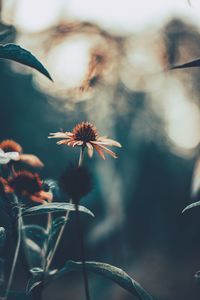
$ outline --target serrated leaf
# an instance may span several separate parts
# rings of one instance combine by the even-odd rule
[[[198,202],[195,202],[187,206],[183,209],[182,213],[184,213],[189,210],[196,207],[200,206],[200,201],[196,201]]]
[[[200,67],[200,59],[197,59],[193,60],[189,62],[183,64],[177,65],[170,67],[171,70],[178,69],[189,68],[196,67]]]
[[[12,60],[25,65],[31,67],[35,69],[51,80],[53,80],[52,79],[48,71],[47,70],[41,63],[32,53],[27,50],[23,48],[18,45],[12,44],[8,44],[4,45],[0,45],[0,58]]]
[[[103,276],[104,277],[111,280],[116,283],[123,288],[128,291],[139,299],[142,300],[153,300],[153,299],[139,283],[133,279],[126,273],[121,269],[106,263],[96,262],[85,262],[87,270]],[[82,269],[82,262],[68,261],[63,269],[62,269],[56,274],[54,278],[58,278],[63,275],[69,272],[74,271],[81,271]]]
[[[76,206],[74,204],[70,203],[62,203],[52,202],[54,203],[44,204],[40,205],[29,208],[22,211],[22,216],[39,215],[39,214],[52,213],[68,211],[74,211],[76,210]],[[83,206],[78,206],[80,212],[83,212],[88,214],[94,217],[94,215],[90,210]]]

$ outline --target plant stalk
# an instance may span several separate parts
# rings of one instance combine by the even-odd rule
[[[52,252],[50,252],[50,254],[47,258],[46,271],[47,272],[52,262],[53,258],[55,254],[61,239],[68,219],[70,211],[67,211],[65,215],[65,222],[62,226],[59,233],[55,244]],[[69,203],[72,203],[72,200],[70,199]]]
[[[49,268],[52,262],[52,261],[57,249],[63,234],[67,221],[69,217],[69,213],[71,212],[67,211],[65,215],[65,221],[66,221],[61,228],[55,244],[53,250],[47,258],[46,270],[47,272]],[[83,162],[84,150],[85,147],[81,147],[79,158],[78,167],[80,167],[81,166]],[[72,199],[70,199],[69,203],[72,203]]]
[[[86,268],[86,264],[85,263],[86,259],[85,255],[84,238],[81,223],[80,215],[80,211],[79,211],[77,201],[75,205],[76,207],[76,213],[77,231],[78,235],[80,244],[80,251],[82,266],[83,275],[85,291],[85,295],[87,300],[90,300],[89,284],[88,280],[88,276]]]
[[[9,294],[13,279],[16,265],[21,243],[21,233],[22,221],[21,212],[21,208],[20,206],[18,213],[19,213],[18,220],[18,238],[17,243],[13,260],[12,265],[8,282],[4,297],[5,300],[7,299],[8,295]]]

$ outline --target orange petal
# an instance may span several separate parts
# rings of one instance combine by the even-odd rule
[[[105,156],[103,152],[98,145],[95,144],[93,145],[95,149],[103,160],[105,160]]]
[[[44,166],[44,164],[42,162],[37,156],[29,154],[20,154],[20,160],[25,163],[33,167],[37,167],[40,168]]]
[[[53,198],[53,197],[52,193],[48,192],[46,192],[42,190],[42,191],[39,192],[34,194],[35,195],[31,195],[30,198],[33,201],[39,203],[44,204],[48,202],[48,203],[52,202]]]
[[[86,145],[88,149],[88,155],[91,159],[93,155],[93,147],[90,143],[86,143]]]
[[[69,139],[63,139],[65,140],[61,140],[56,143],[56,144],[61,145],[62,144],[66,144],[70,141],[72,140]]]
[[[100,138],[98,138],[96,143],[99,143],[103,145],[112,146],[120,147],[121,149],[122,145],[120,143],[114,140],[106,138],[98,137]]]
[[[30,198],[31,200],[37,203],[44,204],[46,203],[46,201],[40,197],[36,195],[31,195]]]
[[[53,194],[50,192],[46,192],[42,190],[42,191],[39,192],[40,197],[47,201],[47,202],[51,203],[53,199]]]
[[[57,132],[55,133],[49,133],[48,139],[49,137],[49,139],[52,138],[65,138],[65,139],[72,135],[72,133],[68,132]]]
[[[104,150],[104,151],[110,155],[115,158],[117,158],[117,155],[112,151],[106,147],[102,145],[98,145],[100,149]]]

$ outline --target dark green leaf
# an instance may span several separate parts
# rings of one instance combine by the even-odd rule
[[[4,246],[6,238],[6,232],[4,227],[0,227],[0,249]]]
[[[42,226],[36,225],[25,225],[27,226],[23,226],[22,230],[24,231],[26,238],[28,238],[36,242],[41,247],[43,247],[43,245],[45,242],[48,236],[46,231]]]
[[[31,293],[33,289],[40,285],[42,282],[43,281],[38,281],[37,278],[34,277],[30,279],[27,284],[26,289],[26,293],[27,295]]]
[[[1,42],[4,41],[11,36],[13,36],[14,35],[16,31],[14,27],[14,26],[1,23],[0,24],[0,40]]]
[[[133,279],[126,273],[123,270],[109,264],[98,262],[86,262],[86,268],[87,270],[101,275],[106,278],[111,280],[137,297],[141,300],[153,300],[153,299],[141,286],[138,282]],[[63,275],[71,271],[81,271],[82,269],[82,263],[80,262],[68,261],[63,269],[60,270],[54,277],[54,278],[58,278]]]
[[[51,235],[54,236],[58,233],[60,229],[64,224],[68,222],[69,219],[67,219],[63,216],[59,217],[54,220],[53,220],[52,224]]]
[[[184,213],[189,210],[196,207],[200,206],[200,201],[196,201],[198,202],[195,202],[189,205],[183,209],[182,213]]]
[[[49,73],[46,69],[34,55],[30,52],[17,45],[13,44],[8,44],[6,45],[0,45],[0,58],[12,60],[20,63],[33,68],[35,69],[44,75],[51,80],[53,80],[52,79]]]
[[[200,284],[200,271],[198,271],[194,274],[196,275],[194,276],[197,283]]]
[[[29,296],[24,293],[19,292],[15,292],[11,291],[9,294],[9,295],[8,299],[11,300],[32,300],[32,297]]]
[[[5,262],[1,257],[0,259],[0,286],[2,286],[3,285],[5,280],[4,271]]]
[[[170,67],[171,70],[176,69],[190,68],[193,67],[200,67],[200,59],[195,59],[197,60],[193,60],[189,62],[179,65],[177,65]]]
[[[26,287],[26,294],[28,294],[36,287],[40,284],[42,283],[42,279],[44,272],[45,271],[41,268],[36,268],[38,267],[30,269],[31,274],[32,272],[32,277],[28,282],[27,286]]]
[[[27,248],[25,252],[27,256],[27,262],[28,260],[30,266],[33,267],[42,267],[44,266],[45,254],[45,246],[47,238],[47,234],[43,227],[36,225],[25,225],[27,226],[23,226],[22,230],[23,238],[23,246]]]
[[[48,248],[47,252],[48,254],[52,252],[54,246],[53,246],[56,241],[56,239],[61,228],[61,227],[69,221],[69,216],[66,220],[66,217],[62,216],[60,217],[59,217],[54,220],[53,220],[50,232],[49,233]]]
[[[51,213],[69,211],[75,211],[76,209],[75,205],[70,203],[60,203],[52,202],[54,203],[45,204],[36,206],[26,209],[22,211],[22,216],[37,215],[47,213]],[[79,211],[82,212],[86,213],[94,217],[93,213],[90,210],[83,206],[79,206]]]

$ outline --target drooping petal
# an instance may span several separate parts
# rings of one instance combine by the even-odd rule
[[[101,149],[110,155],[115,158],[117,158],[117,155],[112,151],[106,147],[100,144],[98,145],[100,149]]]
[[[56,143],[56,144],[61,145],[62,144],[66,144],[70,141],[72,140],[68,139],[63,139],[65,140],[61,140],[57,142]]]
[[[97,152],[103,160],[105,160],[105,156],[103,152],[98,145],[94,144],[93,145],[94,147]]]
[[[44,167],[44,164],[42,162],[37,156],[29,154],[20,154],[20,160],[25,163],[33,167],[37,167],[39,168]]]
[[[100,137],[97,139],[97,143],[100,144],[109,146],[113,146],[120,147],[121,149],[122,145],[120,143],[114,140],[107,138]]]
[[[58,132],[54,133],[49,133],[48,139],[49,137],[49,139],[52,138],[64,138],[64,139],[68,138],[73,135],[72,133],[68,132]]]
[[[86,145],[88,149],[88,155],[91,159],[93,155],[93,145],[92,147],[91,143],[86,143]]]
[[[78,146],[84,145],[83,144],[83,142],[81,141],[74,141],[73,146],[73,147]]]

